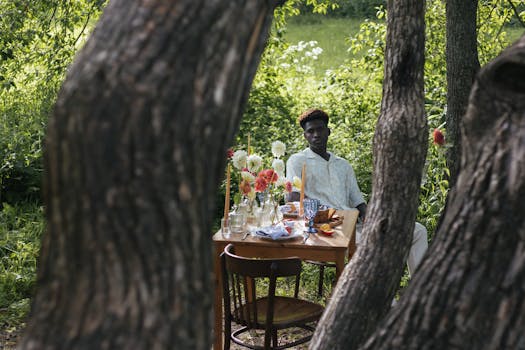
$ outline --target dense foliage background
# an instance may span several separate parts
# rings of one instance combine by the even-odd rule
[[[274,27],[255,79],[234,148],[245,148],[249,133],[254,153],[270,155],[271,141],[280,140],[287,144],[287,156],[306,146],[296,119],[301,112],[310,107],[322,108],[329,113],[332,132],[329,142],[329,148],[350,161],[356,172],[361,189],[367,198],[371,191],[372,163],[372,137],[381,102],[385,24],[384,0],[333,0],[293,0],[277,10]],[[68,66],[94,26],[106,1],[18,0],[0,0],[0,208],[0,329],[16,328],[26,314],[34,287],[40,237],[44,229],[43,209],[40,192],[42,172],[42,141],[47,120]],[[431,130],[444,127],[446,103],[445,48],[445,1],[429,1],[427,5],[427,33],[425,79],[427,110]],[[521,32],[515,11],[504,0],[483,0],[479,10],[479,52],[482,65],[493,58]],[[432,234],[442,209],[448,188],[444,147],[431,144],[428,153],[418,218]],[[217,195],[218,213],[222,212],[223,187]],[[305,280],[315,283],[312,270],[307,270]],[[515,1],[519,10],[523,8],[523,1]]]
[[[42,144],[47,120],[68,67],[75,54],[85,41],[90,30],[96,22],[106,1],[77,0],[73,1],[51,0],[0,0],[0,191],[0,330],[9,330],[18,326],[28,312],[30,298],[34,292],[37,261],[41,235],[44,229],[44,220],[41,196],[42,164]]]

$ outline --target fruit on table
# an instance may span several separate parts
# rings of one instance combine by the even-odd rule
[[[330,225],[326,223],[319,226],[320,230],[325,232],[332,231],[332,229]]]

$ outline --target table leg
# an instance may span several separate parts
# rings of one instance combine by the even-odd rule
[[[214,267],[215,277],[215,294],[214,313],[215,317],[214,332],[214,343],[213,350],[220,350],[223,346],[222,341],[223,331],[222,324],[223,320],[222,303],[222,295],[221,276],[220,255],[223,250],[219,245],[215,245],[215,252],[213,260],[215,265]]]
[[[342,273],[344,268],[345,262],[345,254],[343,251],[336,253],[336,259],[335,263],[336,267],[336,280],[337,282]]]

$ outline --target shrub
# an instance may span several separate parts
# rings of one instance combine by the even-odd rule
[[[20,304],[21,301],[32,297],[34,292],[38,254],[40,247],[40,239],[44,229],[43,207],[37,203],[27,202],[12,206],[5,202],[0,214],[0,310],[9,310],[4,315],[12,321],[13,315],[9,316],[10,313],[17,313],[27,309],[27,303]],[[7,320],[0,318],[0,326]]]

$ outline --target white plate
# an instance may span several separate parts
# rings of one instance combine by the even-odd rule
[[[297,210],[293,211],[290,211],[291,207],[289,204],[285,204],[285,205],[278,206],[281,213],[282,213],[284,217],[293,218],[299,217],[298,216],[298,212]],[[296,202],[297,204],[294,203],[294,206],[299,207],[299,202]]]
[[[252,235],[266,240],[277,241],[294,239],[298,237],[303,237],[303,232],[300,230],[295,230],[289,235],[285,236],[281,236],[275,239],[274,240],[271,236],[267,236],[258,234],[256,229],[254,229],[251,233]]]

